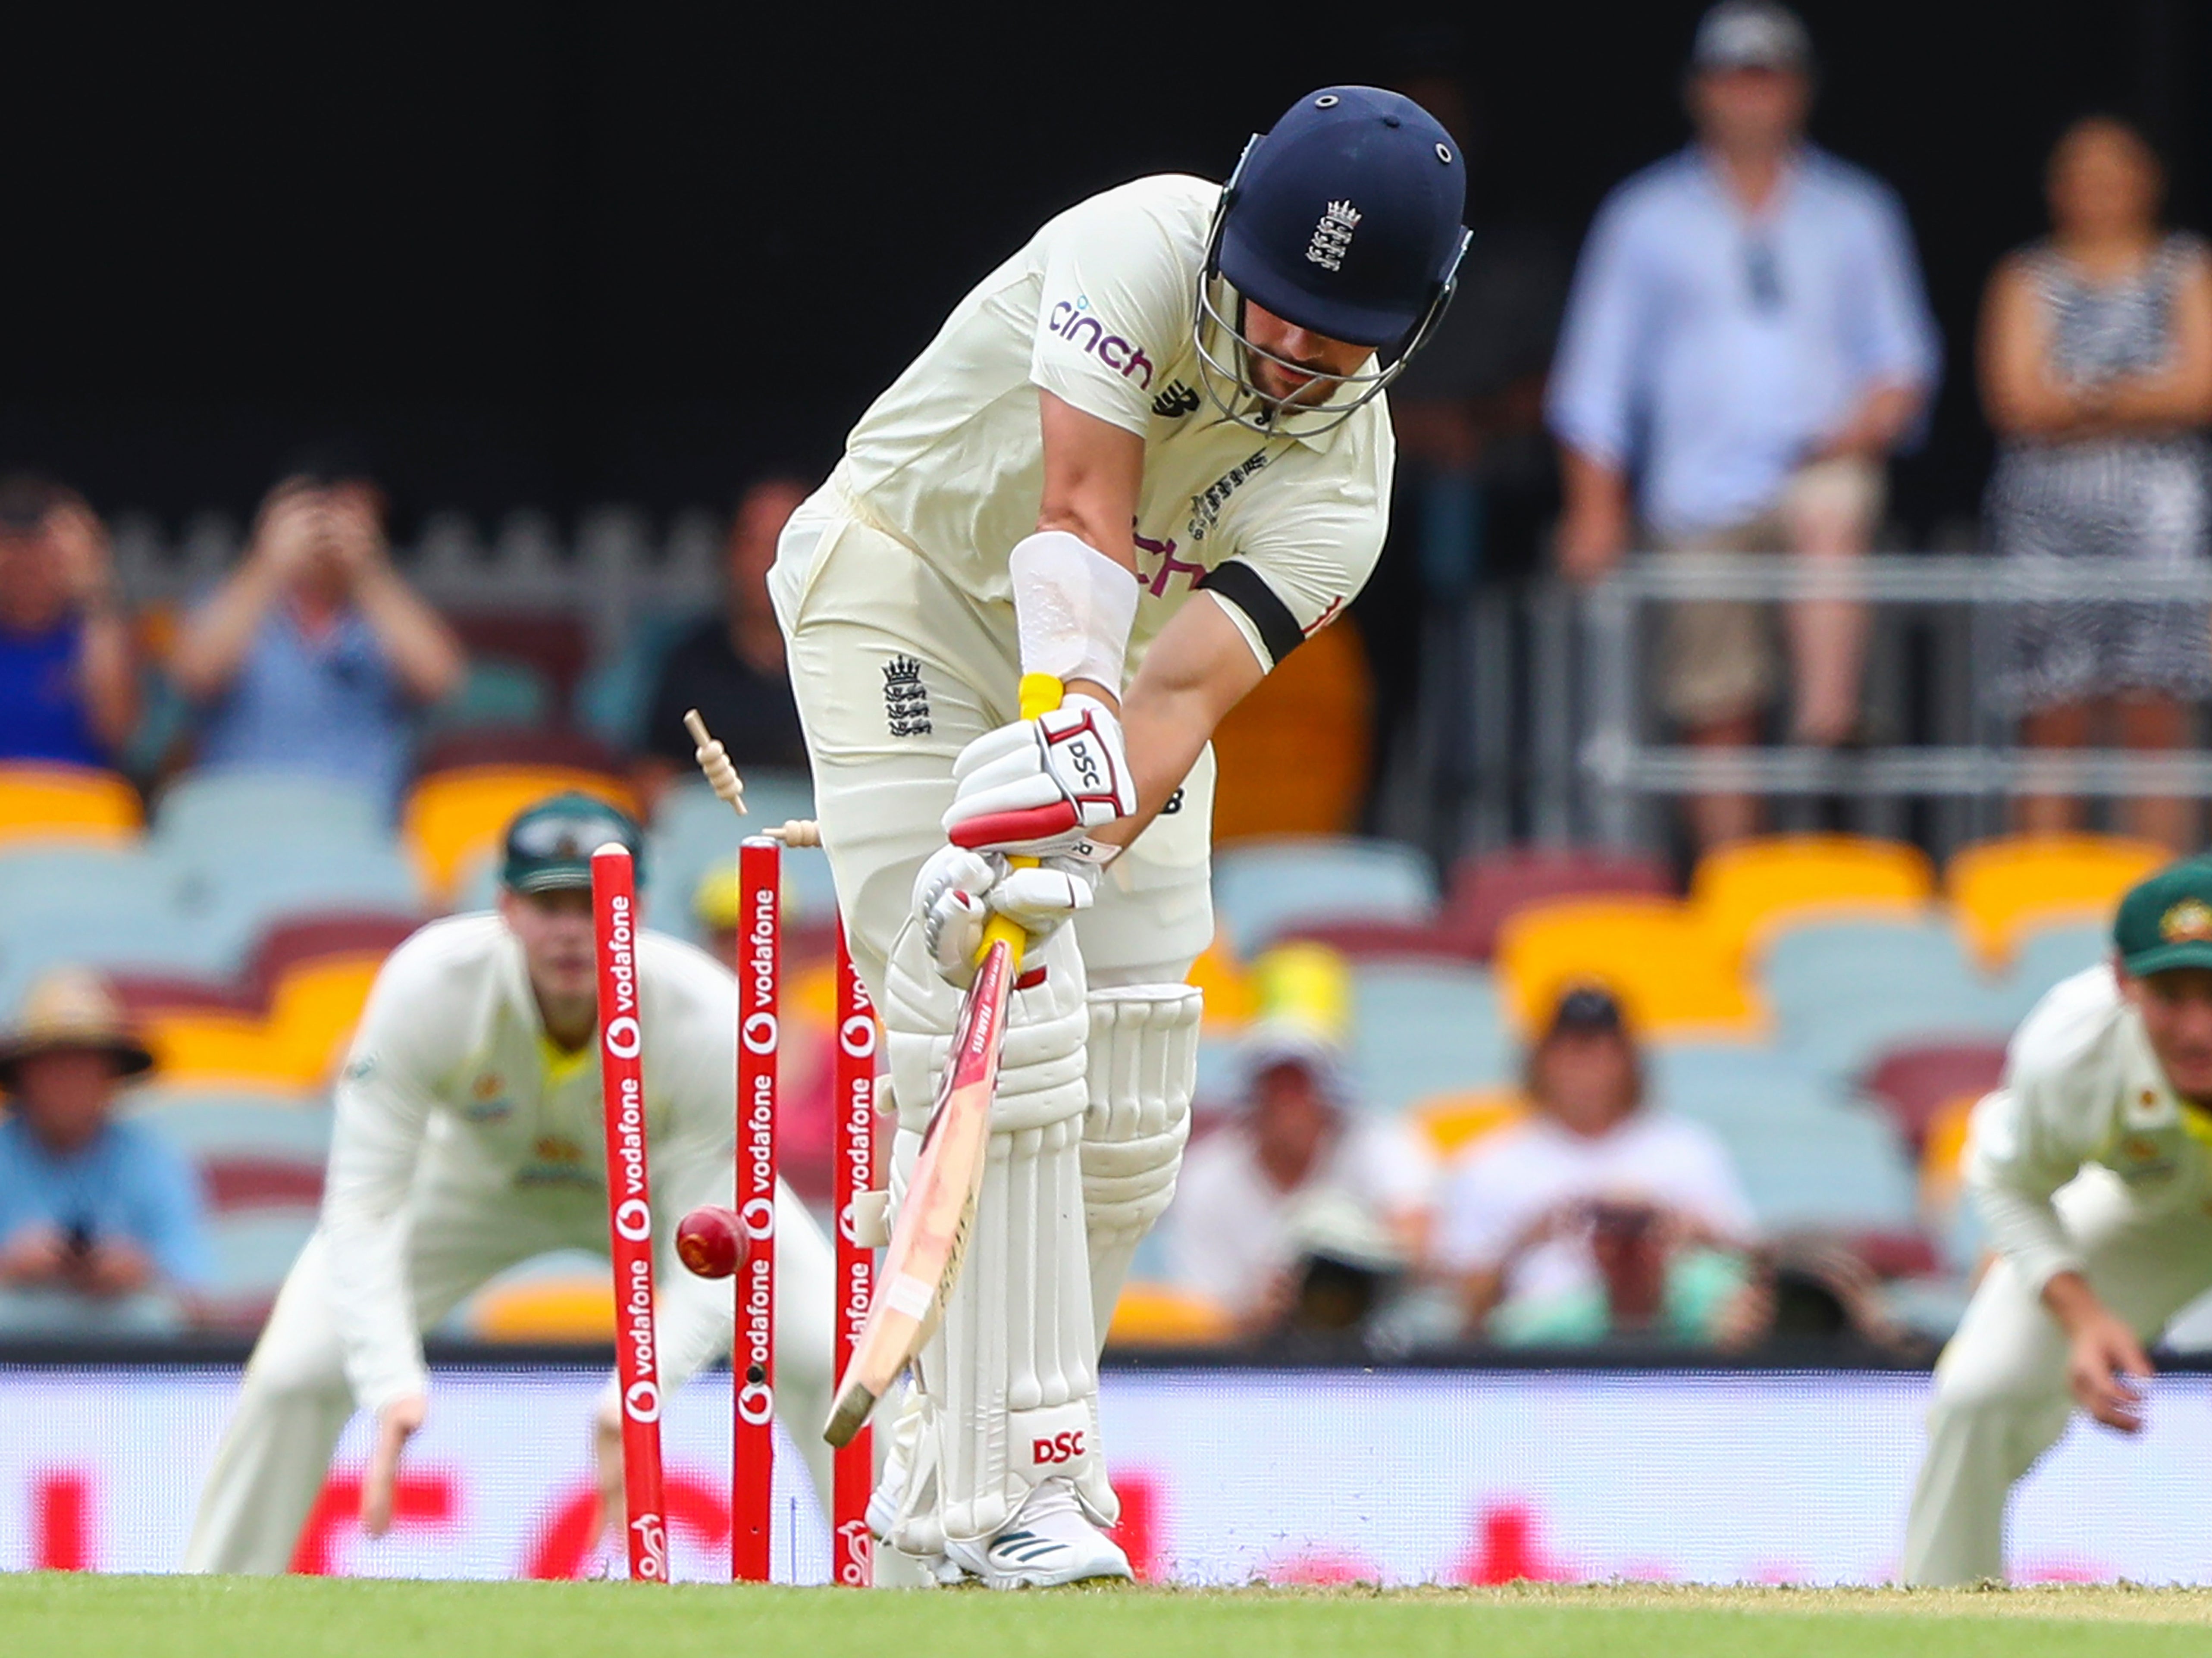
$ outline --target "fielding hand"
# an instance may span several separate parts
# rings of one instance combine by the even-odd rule
[[[360,1516],[362,1530],[371,1537],[382,1537],[390,1527],[399,1460],[407,1441],[422,1427],[427,1415],[427,1399],[420,1394],[401,1396],[378,1412],[377,1440],[362,1483]]]
[[[2094,1419],[2123,1433],[2137,1433],[2144,1424],[2144,1394],[2130,1379],[2152,1377],[2154,1370],[2132,1330],[2120,1319],[2108,1315],[2085,1323],[2074,1338],[2068,1364],[2068,1379],[2074,1398]]]

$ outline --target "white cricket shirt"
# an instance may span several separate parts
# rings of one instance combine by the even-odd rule
[[[832,484],[861,517],[905,544],[975,602],[1004,606],[1009,635],[1013,626],[1007,555],[1036,528],[1043,479],[1038,388],[1146,440],[1146,467],[1134,532],[1141,598],[1131,637],[1129,665],[1201,581],[1218,597],[1265,669],[1341,611],[1371,572],[1384,536],[1395,448],[1383,398],[1377,397],[1334,428],[1310,437],[1265,437],[1225,419],[1205,395],[1192,334],[1198,282],[1219,186],[1190,176],[1161,174],[1109,190],[1059,215],[965,297],[921,355],[860,419]]]
[[[2052,1201],[2053,1194],[2093,1162],[2112,1170],[2148,1212],[2179,1211],[2205,1202],[2208,1193],[2206,1141],[2212,1127],[2175,1096],[2150,1047],[2139,1016],[2124,997],[2110,964],[2101,964],[2059,982],[2039,1002],[2012,1039],[2002,1085],[1980,1101],[1972,1113],[1965,1157],[1965,1181],[1986,1223],[1990,1245],[2010,1259],[2033,1295],[2057,1271],[2082,1269],[2082,1259]]]
[[[597,1044],[568,1057],[550,1048],[519,944],[496,914],[477,914],[433,921],[402,944],[380,969],[336,1092],[335,1129],[320,1224],[328,1238],[349,1380],[361,1406],[371,1410],[424,1387],[426,1376],[406,1271],[410,1231],[457,1209],[509,1208],[573,1220],[580,1247],[606,1248],[605,1127]],[[704,953],[663,934],[640,932],[637,960],[654,1230],[665,1245],[658,1261],[662,1385],[672,1393],[728,1338],[729,1314],[687,1282],[666,1246],[682,1214],[702,1201],[727,1201],[734,1176],[736,979]]]

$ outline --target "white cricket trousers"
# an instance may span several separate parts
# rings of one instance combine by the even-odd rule
[[[1914,1586],[1966,1585],[2004,1577],[2003,1523],[2009,1489],[2062,1435],[2074,1408],[2066,1377],[2067,1344],[2057,1321],[2004,1259],[1989,1270],[1936,1370],[1928,1446],[1913,1493],[1900,1571],[1902,1581]],[[2198,1209],[2146,1212],[2116,1175],[2091,1168],[2059,1192],[2057,1200],[2063,1220],[2083,1254],[2089,1284],[2148,1346],[2174,1315],[2212,1285],[2212,1218]]]
[[[343,1372],[342,1340],[327,1263],[327,1242],[319,1230],[313,1236],[288,1276],[246,1370],[237,1405],[206,1481],[182,1566],[189,1572],[274,1574],[288,1570],[307,1519],[324,1485],[334,1448],[356,1406]],[[599,1194],[539,1193],[520,1205],[476,1199],[425,1208],[412,1228],[410,1267],[417,1328],[428,1329],[498,1272],[556,1248],[605,1248],[605,1204]],[[779,1195],[776,1319],[778,1415],[805,1456],[819,1501],[830,1499],[830,1455],[818,1431],[830,1406],[834,1269],[828,1246],[802,1206],[785,1189]],[[592,1424],[586,1419],[549,1422],[546,1435],[588,1446]],[[726,1351],[731,1327],[723,1322],[714,1351]],[[669,1351],[665,1292],[661,1351]],[[513,1445],[501,1453],[526,1456],[526,1448]],[[428,1407],[434,1421],[438,1406],[434,1386]]]

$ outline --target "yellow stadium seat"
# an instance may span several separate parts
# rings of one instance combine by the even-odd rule
[[[481,1339],[497,1342],[606,1342],[613,1338],[615,1325],[611,1278],[601,1274],[531,1278],[492,1288],[477,1299],[466,1321],[471,1333]]]
[[[1920,1166],[1920,1189],[1923,1211],[1932,1215],[1947,1212],[1956,1205],[1961,1183],[1963,1157],[1971,1114],[1982,1095],[1967,1091],[1944,1103],[1928,1121]]]
[[[1259,997],[1252,976],[1237,959],[1224,932],[1218,928],[1213,939],[1194,963],[1187,980],[1203,992],[1202,1029],[1210,1035],[1228,1035],[1243,1028],[1256,1014]]]
[[[1969,944],[1992,969],[2003,967],[2023,935],[2054,923],[2108,920],[2121,896],[2136,882],[2173,859],[2172,852],[2157,843],[2121,837],[2083,834],[2008,836],[1972,845],[1954,854],[1946,870],[1946,890]]]
[[[1408,1119],[1432,1155],[1441,1163],[1455,1160],[1480,1141],[1526,1118],[1528,1108],[1525,1098],[1517,1089],[1496,1089],[1461,1091],[1431,1096],[1411,1107]]]
[[[1616,994],[1639,1035],[1648,1037],[1748,1037],[1763,1034],[1765,1016],[1738,961],[1705,927],[1692,905],[1670,898],[1617,896],[1568,900],[1528,907],[1515,914],[1501,929],[1495,963],[1506,1012],[1523,1038],[1533,1033],[1565,989],[1582,983],[1602,985]]]
[[[1247,837],[1351,832],[1364,797],[1369,776],[1373,678],[1356,624],[1341,618],[1314,633],[1225,716],[1212,738],[1218,767],[1212,813],[1212,833],[1217,845]],[[1295,774],[1298,786],[1282,787],[1281,780]]]
[[[118,843],[137,839],[143,829],[143,809],[137,794],[121,776],[102,770],[64,765],[0,764],[0,846],[17,846],[44,841]]]
[[[1209,1297],[1164,1284],[1139,1281],[1128,1283],[1116,1303],[1108,1334],[1108,1345],[1192,1346],[1222,1344],[1232,1339],[1236,1333],[1234,1321],[1225,1309]]]
[[[242,1087],[289,1091],[308,1085],[295,1060],[263,1017],[254,1014],[194,1009],[156,1010],[145,1016],[142,1033],[164,1084],[187,1088]]]
[[[329,1080],[349,1042],[384,957],[379,954],[362,953],[311,958],[285,969],[270,991],[268,1020],[270,1039],[283,1053],[303,1087],[316,1087]]]
[[[495,854],[507,823],[529,805],[555,793],[574,789],[608,802],[635,816],[639,809],[633,791],[623,782],[598,772],[553,766],[479,766],[436,772],[419,781],[409,795],[403,816],[403,832],[424,887],[440,903],[452,904],[484,861]]]
[[[1775,930],[1791,923],[1869,913],[1917,914],[1934,900],[1936,885],[1934,868],[1923,852],[1904,843],[1840,834],[1808,834],[1760,837],[1723,846],[1701,857],[1692,875],[1690,898],[1705,927],[1739,959],[1753,956]]]

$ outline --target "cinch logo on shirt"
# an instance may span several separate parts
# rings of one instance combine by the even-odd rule
[[[1087,296],[1079,296],[1076,300],[1058,301],[1048,314],[1047,330],[1093,355],[1126,379],[1140,374],[1139,386],[1149,390],[1153,366],[1139,347],[1116,333],[1108,333],[1099,318],[1090,311]]]
[[[1175,556],[1177,544],[1173,537],[1156,540],[1133,531],[1133,543],[1141,553],[1158,556],[1161,561],[1159,568],[1148,579],[1139,571],[1138,578],[1139,586],[1156,598],[1164,595],[1172,577],[1180,574],[1194,585],[1197,577],[1205,573],[1205,565],[1181,561]]]

